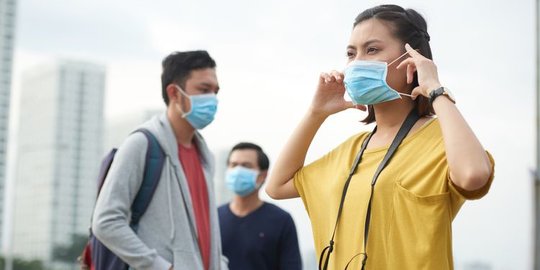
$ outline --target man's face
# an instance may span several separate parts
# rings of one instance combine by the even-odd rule
[[[192,70],[184,85],[183,90],[187,95],[218,94],[219,90],[219,86],[217,78],[216,71],[214,68],[207,68],[203,69]],[[191,109],[191,105],[187,98],[182,95],[179,95],[182,108],[184,112],[189,112]]]
[[[257,179],[256,183],[260,185],[264,182],[266,175],[266,171],[261,172],[258,163],[258,159],[257,152],[252,149],[242,149],[238,150],[234,150],[231,154],[229,158],[228,164],[228,168],[231,169],[237,166],[241,166],[258,171],[260,172]]]

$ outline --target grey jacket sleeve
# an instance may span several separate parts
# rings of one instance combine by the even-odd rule
[[[119,147],[97,201],[93,216],[92,229],[93,234],[106,246],[125,262],[133,268],[143,270],[167,270],[171,267],[171,263],[159,256],[155,250],[150,248],[143,243],[129,226],[130,214],[130,207],[142,182],[147,145],[147,141],[145,137],[142,133],[134,133],[127,138],[123,144]]]

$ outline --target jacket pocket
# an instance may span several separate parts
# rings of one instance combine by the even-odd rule
[[[387,243],[387,257],[389,260],[389,269],[419,270],[424,269],[452,269],[451,226],[451,217],[449,208],[450,202],[450,196],[448,192],[444,193],[425,196],[420,196],[408,190],[401,185],[399,181],[394,184],[393,201],[393,208],[390,219]]]
[[[178,250],[174,250],[174,256],[173,260],[174,270],[202,270],[203,268],[202,263],[200,259],[198,254],[191,251]]]

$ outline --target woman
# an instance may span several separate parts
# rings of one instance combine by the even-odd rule
[[[318,87],[310,107],[284,148],[271,174],[266,191],[272,198],[279,199],[301,197],[311,220],[316,250],[320,254],[319,269],[412,269],[453,269],[451,223],[465,200],[481,198],[487,193],[493,179],[494,161],[484,149],[455,105],[454,97],[439,81],[436,67],[432,60],[426,22],[416,11],[393,5],[382,5],[363,11],[355,20],[347,52],[349,64],[344,73],[336,71],[321,74]],[[349,108],[356,108],[369,111],[364,123],[376,122],[376,128],[372,132],[356,134],[318,160],[304,167],[306,153],[315,134],[327,117]],[[343,96],[346,91],[353,101],[346,101]]]

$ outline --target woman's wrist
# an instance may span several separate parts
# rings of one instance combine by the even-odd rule
[[[437,82],[435,82],[426,86],[426,90],[425,97],[430,98],[431,91],[432,92],[436,90],[442,86],[441,83]]]
[[[323,111],[317,109],[312,106],[307,110],[306,117],[313,119],[319,120],[320,121],[324,121],[329,115],[329,114]]]

